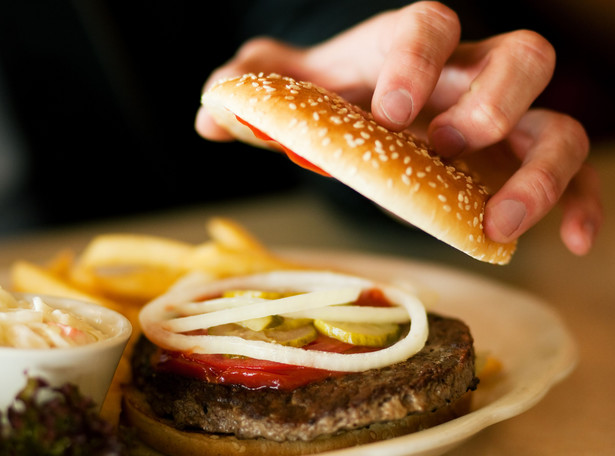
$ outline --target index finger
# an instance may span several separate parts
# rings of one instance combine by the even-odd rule
[[[439,2],[418,2],[401,10],[391,18],[392,24],[383,30],[383,45],[385,49],[385,57],[377,81],[372,103],[372,112],[377,121],[390,129],[399,130],[408,127],[428,100],[436,85],[446,61],[459,43],[460,35],[460,24],[457,15],[449,8]]]

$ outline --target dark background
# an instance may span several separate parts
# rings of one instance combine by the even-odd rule
[[[102,0],[4,1],[0,3],[0,145],[0,193],[0,235],[103,218],[263,194],[308,185],[316,189],[321,183],[326,192],[345,193],[330,182],[325,183],[290,164],[284,157],[238,144],[211,144],[197,135],[193,127],[202,85],[212,69],[229,59],[244,40],[256,35],[270,35],[303,45],[319,42],[387,7],[400,7],[408,2],[363,0],[211,1]],[[592,25],[575,22],[535,1],[497,2],[480,0],[445,2],[460,14],[464,39],[477,39],[513,29],[531,28],[545,35],[556,46],[558,61],[555,79],[536,104],[565,111],[583,121],[593,141],[612,136],[614,41],[594,32]]]

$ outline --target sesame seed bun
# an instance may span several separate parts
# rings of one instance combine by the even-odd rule
[[[217,122],[239,140],[257,146],[272,149],[287,149],[409,223],[473,257],[482,261],[498,264],[508,264],[516,246],[515,242],[505,244],[495,242],[486,237],[483,228],[484,209],[489,196],[488,190],[462,171],[444,162],[424,144],[405,132],[393,132],[377,124],[371,115],[333,93],[308,82],[301,82],[284,76],[247,74],[240,77],[223,80],[212,86],[203,96],[203,105]]]

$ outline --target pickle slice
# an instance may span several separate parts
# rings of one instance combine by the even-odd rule
[[[278,325],[282,317],[276,315],[272,315],[263,317],[250,319],[237,322],[237,324],[246,328],[250,329],[254,331],[261,331],[268,328]]]
[[[274,342],[283,345],[295,347],[301,347],[313,341],[318,337],[318,333],[311,320],[303,319],[284,319],[283,323],[270,329],[264,331],[265,335]]]
[[[392,344],[398,340],[401,332],[401,326],[393,323],[356,323],[336,322],[321,320],[314,320],[314,326],[320,333],[346,343],[357,345],[372,347],[384,347]]]
[[[283,323],[269,329],[255,331],[239,324],[234,323],[217,326],[208,329],[208,334],[218,336],[233,336],[240,337],[247,340],[257,340],[289,346],[296,347],[301,347],[309,343],[318,337],[318,333],[310,320],[304,320],[284,319]]]
[[[234,297],[260,298],[263,299],[279,299],[288,296],[288,294],[273,291],[255,290],[251,290],[230,290],[223,293],[223,297],[227,298]],[[260,331],[279,325],[282,321],[282,317],[275,315],[245,320],[236,323],[239,325],[254,331]]]
[[[258,340],[262,341],[271,342],[266,336],[263,331],[254,331],[250,329],[234,323],[230,323],[222,325],[213,327],[208,329],[208,335],[221,336],[232,336],[239,337],[246,340]]]

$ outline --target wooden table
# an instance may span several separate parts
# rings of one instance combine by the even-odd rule
[[[16,259],[40,260],[48,258],[59,250],[68,247],[78,251],[96,234],[115,231],[156,234],[197,243],[205,240],[204,222],[211,216],[221,215],[234,218],[272,247],[330,248],[360,251],[435,262],[472,272],[527,290],[548,302],[558,311],[578,342],[580,360],[575,372],[551,390],[545,398],[529,411],[488,428],[451,452],[451,456],[482,455],[615,455],[615,221],[612,215],[615,208],[615,143],[596,146],[592,160],[602,176],[605,199],[606,223],[593,251],[581,259],[567,252],[559,240],[559,214],[556,210],[523,237],[511,264],[503,267],[480,263],[420,233],[393,223],[373,223],[348,214],[331,204],[319,192],[302,191],[229,203],[222,203],[120,220],[111,220],[75,227],[14,237],[0,241],[0,268],[6,268]]]

